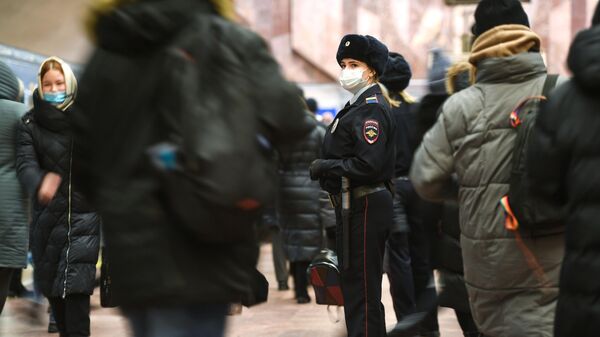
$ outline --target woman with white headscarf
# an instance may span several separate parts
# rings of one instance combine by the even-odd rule
[[[48,298],[61,336],[90,336],[90,296],[94,290],[95,266],[98,258],[100,217],[88,204],[72,182],[77,172],[73,171],[73,149],[78,145],[73,142],[68,116],[75,113],[72,106],[77,93],[77,82],[71,68],[58,57],[50,57],[42,63],[38,77],[39,86],[33,96],[34,108],[23,117],[17,136],[17,175],[32,200],[31,247],[35,267],[34,278],[44,296]]]

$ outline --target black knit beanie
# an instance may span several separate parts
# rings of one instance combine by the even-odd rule
[[[410,66],[401,54],[394,52],[390,52],[389,55],[385,72],[378,80],[383,84],[390,90],[396,92],[400,92],[404,90],[408,87],[412,74]]]
[[[482,0],[478,5],[475,12],[475,24],[472,29],[472,33],[477,37],[489,30],[498,26],[510,24],[516,24],[530,27],[528,17],[519,0]]]
[[[12,70],[2,61],[0,61],[0,99],[4,99],[13,101],[17,101],[20,91],[19,83],[16,76]]]

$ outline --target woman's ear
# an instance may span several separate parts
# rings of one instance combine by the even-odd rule
[[[368,80],[372,81],[373,80],[376,78],[376,74],[374,70],[370,68],[368,68]]]

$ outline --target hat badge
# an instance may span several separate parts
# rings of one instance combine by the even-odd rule
[[[350,45],[350,41],[348,41],[345,43],[345,47],[351,46]]]

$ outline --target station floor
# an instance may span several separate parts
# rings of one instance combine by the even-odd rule
[[[337,323],[332,322],[336,313],[335,309],[328,315],[327,307],[315,304],[313,295],[313,301],[308,304],[297,304],[294,298],[293,290],[285,291],[278,291],[273,268],[270,245],[263,245],[261,249],[261,257],[259,263],[259,268],[266,276],[270,283],[270,292],[268,302],[251,308],[243,308],[241,314],[228,317],[226,337],[344,337],[344,331],[343,311],[339,312],[341,320]],[[47,334],[47,315],[44,308],[36,310],[32,308],[32,303],[21,299],[8,299],[4,311],[0,317],[0,336],[13,337],[51,337],[59,334]],[[118,337],[131,335],[127,322],[120,314],[118,309],[101,308],[99,304],[99,296],[97,290],[92,298],[91,323],[91,335],[99,337]],[[439,308],[439,318],[441,337],[458,337],[463,336],[453,311],[445,308]],[[395,321],[387,280],[384,275],[383,294],[382,300],[386,309],[386,322],[388,326],[394,325]],[[292,287],[292,279],[288,282]]]

